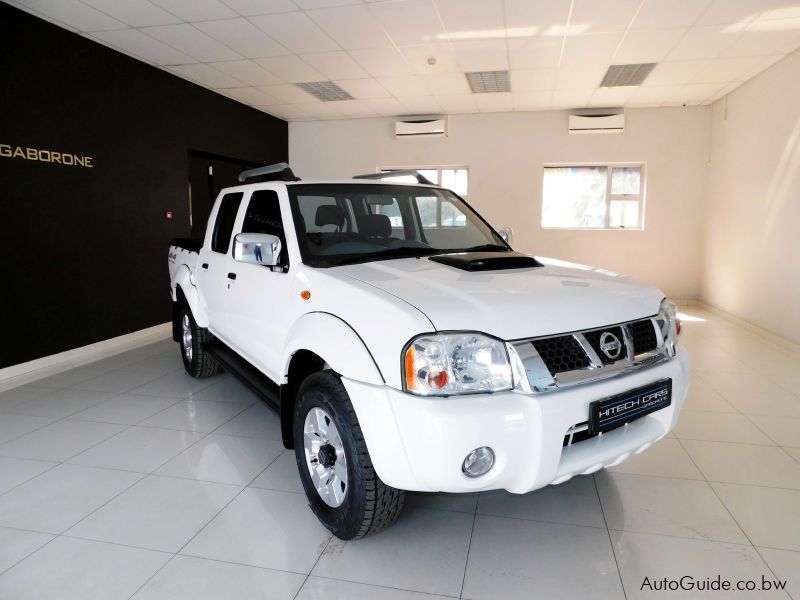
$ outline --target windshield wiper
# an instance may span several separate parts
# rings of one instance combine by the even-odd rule
[[[467,248],[459,251],[462,252],[467,252],[498,251],[507,252],[511,250],[508,247],[496,244],[485,244]]]
[[[406,258],[436,254],[442,253],[442,251],[434,248],[402,247],[398,247],[356,256],[353,256],[337,260],[332,257],[335,266],[391,258]]]

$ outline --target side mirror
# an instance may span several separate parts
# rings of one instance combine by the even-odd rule
[[[500,229],[499,228],[498,232],[500,236],[507,244],[511,245],[513,241],[513,229],[510,227],[504,227]]]
[[[252,233],[242,233],[235,236],[233,254],[234,259],[239,262],[255,264],[272,267],[278,265],[282,248],[281,240],[276,236],[270,234]]]

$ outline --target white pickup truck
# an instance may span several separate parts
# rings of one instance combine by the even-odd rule
[[[688,353],[676,343],[681,328],[674,305],[656,288],[607,271],[520,254],[460,197],[417,176],[418,183],[389,182],[372,175],[344,181],[299,181],[284,164],[242,173],[240,186],[222,190],[212,210],[204,240],[173,240],[169,253],[170,290],[173,306],[173,336],[180,344],[186,371],[194,377],[208,377],[223,369],[241,378],[279,412],[284,446],[294,448],[300,476],[312,510],[326,527],[343,540],[378,532],[396,521],[404,504],[404,490],[471,493],[501,488],[519,494],[618,464],[667,435],[676,424],[691,376]],[[277,180],[246,183],[249,179],[271,175]]]

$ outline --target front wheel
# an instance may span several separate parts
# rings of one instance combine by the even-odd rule
[[[347,393],[338,376],[330,371],[322,371],[306,378],[299,387],[294,418],[294,442],[296,459],[302,482],[311,508],[322,524],[338,537],[345,540],[363,537],[381,531],[394,523],[401,514],[404,502],[404,492],[384,484],[375,472],[354,410]]]
[[[205,350],[204,345],[212,339],[210,332],[206,329],[198,326],[188,306],[184,303],[179,310],[180,337],[181,353],[185,370],[190,375],[195,378],[202,378],[211,376],[219,372],[219,365]]]

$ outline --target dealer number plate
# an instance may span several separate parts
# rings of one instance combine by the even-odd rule
[[[593,435],[608,431],[668,406],[671,404],[672,388],[672,379],[664,379],[643,387],[606,399],[590,403],[589,434]]]

